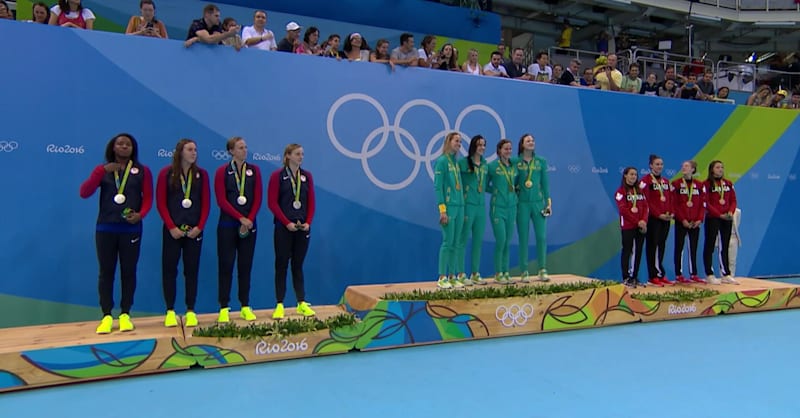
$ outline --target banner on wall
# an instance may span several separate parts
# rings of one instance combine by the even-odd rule
[[[131,132],[139,141],[141,161],[155,172],[170,162],[172,148],[181,137],[198,141],[199,164],[210,172],[229,161],[224,146],[228,137],[241,136],[248,140],[249,160],[266,174],[279,167],[284,145],[297,141],[305,147],[304,167],[314,173],[318,202],[306,269],[308,299],[315,304],[336,303],[348,284],[434,280],[441,235],[433,192],[432,166],[447,132],[458,131],[466,138],[482,133],[488,140],[487,157],[491,159],[498,139],[509,138],[516,144],[524,132],[535,135],[537,154],[547,158],[554,212],[548,223],[549,271],[616,279],[619,275],[619,235],[613,194],[619,184],[623,166],[634,165],[645,171],[649,153],[663,156],[667,175],[675,176],[683,160],[696,159],[702,169],[715,157],[723,160],[736,185],[743,217],[737,273],[745,276],[800,272],[800,262],[781,241],[797,222],[790,208],[797,206],[798,113],[636,96],[420,69],[396,69],[379,64],[342,62],[297,55],[201,46],[186,49],[178,42],[1,22],[2,32],[41,46],[37,54],[30,54],[24,45],[9,44],[11,60],[0,68],[1,79],[14,80],[24,73],[29,83],[9,83],[4,93],[8,104],[0,128],[0,181],[8,204],[0,206],[0,218],[6,220],[0,240],[0,263],[6,267],[0,294],[78,306],[96,306],[97,265],[93,241],[97,199],[80,200],[77,188],[102,159],[106,142],[119,132]],[[135,309],[142,312],[163,312],[160,268],[161,222],[155,209],[145,220]],[[258,308],[274,305],[272,218],[265,206],[259,215],[260,233],[256,248],[251,303]],[[213,206],[202,254],[198,311],[216,311],[217,271],[215,225],[219,211]],[[480,273],[490,277],[493,236],[487,227]],[[42,322],[54,322],[61,312],[55,310],[40,317]],[[518,249],[514,240],[512,266]]]

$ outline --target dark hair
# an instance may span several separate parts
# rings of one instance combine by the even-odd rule
[[[409,33],[405,32],[407,33],[402,33],[400,37],[400,41],[401,45],[406,43],[409,38],[413,38],[413,34]]]
[[[263,13],[265,15],[265,19],[267,16],[267,12],[263,10],[259,9],[257,9],[256,11],[255,9],[253,16],[254,16],[259,13]]]
[[[718,160],[714,160],[709,164],[708,169],[707,180],[710,182],[715,179],[713,175],[713,169],[716,164],[723,164],[722,161]]]
[[[549,58],[549,56],[548,52],[544,51],[541,51],[537,53],[535,57],[535,61],[538,61],[543,55],[547,55]]]
[[[622,176],[621,183],[622,187],[626,189],[626,190],[631,188],[632,187],[636,190],[635,183],[634,181],[634,186],[629,186],[625,180],[626,175],[630,170],[634,170],[637,174],[637,182],[638,180],[638,170],[634,167],[629,166],[625,168],[622,172]]]
[[[351,33],[346,37],[343,49],[345,52],[349,52],[352,50],[352,46],[351,39],[354,33]],[[360,49],[361,50],[371,51],[370,50],[370,49],[365,38],[361,35],[359,34],[360,39],[361,37],[362,43]]]
[[[492,57],[496,55],[500,56],[502,60],[502,54],[498,51],[493,51],[490,55],[490,57]]]
[[[221,25],[223,30],[227,30],[231,22],[236,22],[236,19],[232,17],[225,17]]]
[[[655,160],[662,159],[661,157],[655,154],[650,154],[649,157],[649,165],[651,165],[653,164]]]
[[[105,159],[107,163],[115,162],[116,161],[114,149],[114,146],[117,140],[121,137],[126,137],[130,139],[132,146],[132,150],[130,159],[134,164],[138,164],[138,144],[135,138],[131,134],[127,133],[120,133],[111,138],[107,144],[105,150]]]
[[[432,35],[426,35],[423,39],[421,45],[422,48],[425,49],[425,47],[434,41],[435,41],[436,37]]]
[[[196,142],[190,139],[185,139],[185,138],[178,141],[174,150],[171,164],[172,172],[169,181],[170,185],[173,189],[177,189],[180,185],[180,177],[182,173],[182,152],[185,146],[190,143],[196,146]],[[198,172],[196,162],[191,164],[190,169],[192,173]]]
[[[216,5],[212,4],[207,4],[203,9],[203,14],[209,14],[220,11],[220,10]]]
[[[447,46],[451,46],[451,55],[449,59],[446,63],[448,70],[452,68],[457,68],[458,66],[456,58],[456,51],[454,46],[450,43],[446,43],[441,47],[439,56],[441,60],[444,56],[444,50]]]
[[[317,27],[313,26],[309,26],[306,30],[304,34],[303,41],[307,43],[309,42],[309,39],[311,35],[315,32],[319,34],[319,30]]]
[[[634,68],[640,69],[639,68],[641,67],[636,63],[631,63],[629,67],[629,71],[633,69]]]
[[[389,44],[389,41],[385,39],[379,39],[376,44],[376,47],[374,52],[376,60],[377,59],[387,59],[391,56],[388,52],[385,56],[381,55],[378,51],[378,48],[383,44]]]
[[[144,4],[148,4],[152,5],[155,10],[156,6],[153,0],[140,0],[139,6],[140,10]]]
[[[534,140],[535,142],[535,139],[532,134],[528,133],[524,133],[520,138],[518,144],[518,155],[522,155],[524,150],[523,148],[524,138],[528,136],[531,136]],[[535,152],[534,150],[534,154],[535,156]]]
[[[340,35],[336,34],[332,34],[327,38],[327,42],[329,42],[333,40],[334,38],[338,38],[341,39]]]
[[[501,139],[498,143],[496,147],[496,153],[498,156],[499,158],[499,154],[502,148],[506,143],[511,144],[511,141],[507,139]]]
[[[473,157],[477,150],[480,141],[483,140],[485,145],[486,141],[485,138],[480,134],[472,137],[471,141],[469,146],[467,159],[468,159],[468,172],[474,172],[474,164]]]
[[[69,13],[71,11],[68,0],[58,0],[58,5],[61,10],[65,15]],[[82,1],[78,6],[77,11],[80,12],[83,10]]]
[[[49,22],[51,12],[50,11],[49,7],[43,2],[40,1],[35,3],[32,6],[32,14],[35,11],[36,7],[40,7],[44,8],[46,12],[46,16],[45,21],[40,23],[48,24]],[[35,19],[35,15],[32,15],[32,19]]]

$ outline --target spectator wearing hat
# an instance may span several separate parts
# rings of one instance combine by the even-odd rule
[[[781,89],[777,91],[775,95],[773,95],[772,100],[770,107],[777,108],[788,108],[788,104],[783,103],[786,98],[788,94],[786,90]]]
[[[281,40],[277,45],[277,50],[283,52],[287,52],[291,53],[294,52],[295,45],[299,39],[299,34],[302,27],[293,21],[286,24],[286,37]]]
[[[254,13],[254,21],[253,25],[244,27],[242,34],[242,38],[245,47],[258,49],[266,51],[273,51],[277,49],[277,44],[273,32],[267,29],[266,30],[267,14],[264,10],[256,10]]]
[[[616,54],[610,54],[606,57],[601,55],[596,61],[595,74],[594,78],[601,90],[619,91],[623,78],[622,73],[616,69],[617,65],[617,58]]]
[[[369,62],[370,54],[369,47],[363,37],[358,33],[351,33],[345,41],[343,50],[346,57],[349,61],[360,61]]]

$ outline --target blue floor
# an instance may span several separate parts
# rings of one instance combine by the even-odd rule
[[[800,416],[797,407],[797,326],[800,310],[791,310],[624,326],[410,348],[210,370],[194,370],[0,395],[0,417],[16,418],[53,416],[61,418],[113,417],[382,417],[462,417],[565,418],[569,417],[616,418],[713,418],[776,418]]]

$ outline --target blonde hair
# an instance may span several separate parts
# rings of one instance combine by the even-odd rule
[[[284,166],[288,166],[289,159],[289,155],[294,151],[299,148],[303,147],[299,144],[295,143],[291,143],[285,147],[283,157],[283,164]]]

